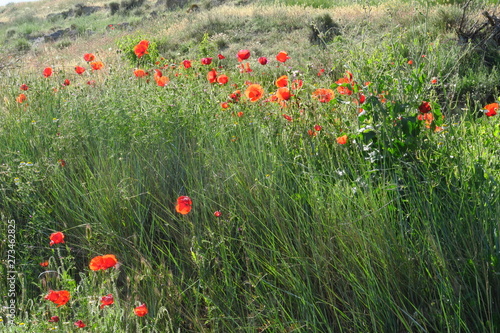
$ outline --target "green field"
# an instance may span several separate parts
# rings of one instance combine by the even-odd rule
[[[1,332],[330,332],[500,332],[500,116],[498,112],[500,80],[500,8],[491,1],[321,1],[201,1],[194,6],[186,1],[99,3],[101,9],[88,15],[68,14],[83,9],[82,3],[45,0],[37,7],[25,3],[0,7],[0,60],[0,212]],[[51,41],[45,36],[66,29],[65,36]]]

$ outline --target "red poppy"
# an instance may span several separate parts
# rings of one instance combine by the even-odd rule
[[[88,80],[90,81],[87,81],[87,85],[91,86],[95,86],[96,82],[97,81],[92,80]]]
[[[16,100],[18,103],[22,103],[26,101],[27,100],[27,96],[23,93],[19,94],[16,99]]]
[[[423,114],[427,113],[431,111],[431,104],[430,106],[429,102],[423,101],[418,108],[421,113]]]
[[[241,91],[239,90],[237,90],[235,91],[229,95],[229,98],[231,102],[236,103],[238,102],[241,96]]]
[[[292,117],[288,115],[284,114],[281,115],[286,119],[286,120],[290,122],[293,121]]]
[[[219,211],[215,211],[214,214],[215,217],[219,217],[223,214]]]
[[[222,74],[217,77],[217,82],[222,85],[228,83],[229,79],[227,75]]]
[[[249,63],[247,62],[245,63],[243,63],[238,66],[240,68],[240,72],[243,73],[252,72],[253,70],[251,68]]]
[[[48,261],[45,261],[38,264],[42,267],[48,267],[49,263]]]
[[[221,108],[225,109],[229,108],[229,103],[225,102],[221,102],[223,103],[220,103]]]
[[[148,54],[147,50],[148,50],[149,45],[149,41],[145,40],[143,40],[133,47],[134,52],[138,58],[140,58],[146,54]]]
[[[250,51],[245,49],[243,50],[238,51],[237,56],[237,58],[238,62],[242,62],[244,60],[248,59],[250,56]]]
[[[65,79],[63,83],[63,86],[69,86],[71,82],[70,81],[69,79]]]
[[[49,238],[50,240],[50,246],[55,245],[53,244],[65,243],[64,240],[65,235],[61,232],[54,232],[56,233],[52,233]]]
[[[313,92],[312,97],[316,99],[320,102],[324,103],[328,103],[330,101],[334,98],[334,91],[330,89],[322,88],[320,88]]]
[[[303,86],[303,81],[299,79],[296,79],[292,81],[292,83],[291,87],[293,90],[297,90],[302,88]]]
[[[250,99],[250,101],[254,102],[258,100],[263,97],[264,93],[264,91],[262,87],[258,84],[250,84],[245,91],[245,94],[248,99]]]
[[[238,118],[239,117],[243,117],[244,113],[244,112],[241,111],[237,113]]]
[[[265,57],[260,57],[259,56],[258,61],[261,65],[266,65],[268,63],[268,59]]]
[[[190,60],[183,60],[182,65],[183,63],[183,66],[187,69],[191,67],[191,65],[192,65]]]
[[[217,81],[217,71],[216,73],[215,69],[213,69],[207,73],[207,80],[211,83],[216,83]]]
[[[82,328],[86,327],[86,324],[81,320],[77,320],[79,321],[74,322],[74,325],[78,327],[78,328]]]
[[[211,57],[205,57],[207,58],[202,58],[201,61],[202,64],[205,65],[210,65],[212,63],[212,59],[214,58]]]
[[[225,56],[221,55],[223,54],[218,54],[218,59],[223,60],[221,59],[225,59]]]
[[[94,61],[95,59],[95,55],[91,53],[85,53],[83,57],[84,61],[89,62]]]
[[[109,254],[108,255],[98,256],[95,257],[90,261],[89,268],[94,271],[101,270],[105,270],[109,268],[114,267],[118,262],[115,255]]]
[[[44,299],[51,301],[59,307],[66,304],[70,299],[70,295],[69,291],[65,290],[58,291],[50,290],[49,289],[49,294],[44,297]]]
[[[102,299],[100,300],[101,304],[100,307],[101,309],[105,307],[105,306],[109,306],[113,304],[114,303],[114,299],[112,295],[113,294],[109,294],[100,298]]]
[[[290,92],[290,90],[286,87],[281,87],[280,89],[279,87],[276,93],[276,97],[278,98],[278,100],[284,101],[288,100],[293,96]]]
[[[66,164],[65,160],[61,159],[58,160],[59,166],[63,167],[67,165]]]
[[[354,92],[350,89],[350,86],[348,86],[352,83],[352,79],[350,78],[345,77],[336,81],[335,83],[339,85],[337,88],[338,93],[339,93],[342,95],[350,95]]]
[[[43,76],[47,78],[51,76],[53,73],[53,69],[50,67],[48,67],[44,69],[43,72]]]
[[[139,306],[134,308],[134,312],[137,316],[141,317],[145,316],[148,312],[148,308],[147,308],[146,304],[142,303],[144,304],[139,305]]]
[[[287,53],[288,52],[282,51],[277,54],[276,59],[280,62],[284,63],[285,62],[289,59],[290,59],[290,58]]]
[[[414,61],[413,63],[413,60],[409,60],[407,63],[410,65],[413,65]]]
[[[438,83],[438,79],[435,77],[431,79],[430,83],[433,84],[437,84]]]
[[[169,78],[165,76],[160,76],[162,77],[159,77],[155,80],[158,86],[164,87],[165,86],[170,82]]]
[[[176,211],[181,214],[184,215],[188,214],[191,211],[192,207],[192,200],[187,196],[182,196],[178,197],[176,206],[175,207]]]
[[[346,144],[348,140],[348,136],[346,135],[342,135],[344,136],[338,137],[336,140],[338,141],[336,142],[343,145]]]
[[[288,84],[288,76],[286,75],[284,75],[280,77],[275,81],[275,85],[278,87],[286,87]]]
[[[21,90],[26,91],[30,88],[25,84],[21,84],[20,87]]]
[[[499,107],[499,104],[497,103],[493,103],[485,106],[484,109],[486,110],[485,115],[489,117],[494,116],[497,114],[497,111]]]
[[[317,135],[317,133],[316,132],[312,130],[308,130],[307,132],[309,136],[313,137]]]
[[[59,320],[60,320],[58,316],[53,316],[47,321],[52,322],[59,322]]]
[[[322,130],[322,126],[318,125],[315,125],[314,128],[316,131],[321,131]]]
[[[93,70],[99,70],[103,68],[104,66],[104,64],[100,61],[94,61],[96,62],[91,62],[90,65],[91,66]]]
[[[320,69],[317,74],[317,76],[321,76],[325,71],[325,69]]]
[[[134,75],[139,78],[149,75],[149,73],[142,69],[135,69],[134,71]]]

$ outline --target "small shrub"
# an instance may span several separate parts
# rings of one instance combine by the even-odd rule
[[[17,50],[19,52],[26,52],[30,50],[31,49],[31,45],[28,40],[24,39],[20,39],[16,41],[15,46],[15,50]]]
[[[327,44],[332,41],[335,36],[340,35],[340,29],[337,23],[334,22],[332,18],[329,14],[324,14],[324,15],[316,17],[310,25],[310,29],[309,40],[312,44],[325,46]]]
[[[111,15],[115,15],[119,10],[120,8],[120,4],[116,2],[111,2],[109,5],[110,13]]]

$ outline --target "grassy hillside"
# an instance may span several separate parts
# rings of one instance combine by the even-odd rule
[[[78,331],[117,332],[497,332],[500,328],[499,233],[500,199],[499,40],[498,8],[488,1],[428,1],[252,2],[243,1],[165,2],[78,3],[46,0],[35,5],[17,4],[0,8],[2,48],[0,132],[0,192],[2,276],[0,287],[3,304],[0,325],[5,332]],[[87,15],[88,7],[102,7]]]

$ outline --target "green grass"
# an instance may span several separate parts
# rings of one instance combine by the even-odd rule
[[[485,61],[484,53],[470,45],[462,47],[449,38],[451,32],[434,19],[444,7],[418,7],[416,13],[408,5],[392,3],[346,21],[330,13],[342,32],[324,45],[309,45],[309,25],[298,26],[303,17],[312,20],[325,14],[325,9],[270,6],[266,16],[252,7],[222,7],[192,15],[174,12],[185,20],[159,29],[154,20],[125,38],[115,33],[123,52],[108,54],[96,36],[81,41],[106,64],[102,71],[91,71],[80,55],[60,54],[32,72],[26,69],[2,69],[3,103],[0,110],[0,212],[2,216],[2,276],[6,276],[9,250],[15,249],[15,297],[8,296],[9,282],[2,278],[0,285],[4,305],[16,298],[16,324],[3,329],[10,332],[57,330],[77,331],[74,321],[83,320],[91,332],[497,332],[500,326],[499,303],[500,127],[499,116],[485,117],[480,109],[498,97],[496,68],[498,59]],[[263,101],[276,89],[275,80],[282,75],[305,82],[284,109],[277,103]],[[245,80],[261,84],[267,96],[252,103],[245,96],[225,110],[220,107],[236,89],[246,90]],[[154,55],[141,62],[129,55],[134,40],[148,39],[165,59],[154,65]],[[96,273],[87,268],[91,257],[115,253],[121,265]],[[71,302],[59,308],[44,298],[49,289],[71,291]],[[429,101],[436,118],[429,128],[416,118],[421,101]],[[252,73],[240,73],[235,56],[237,49],[249,48]],[[353,73],[352,96],[338,94],[336,82],[347,70]],[[191,213],[182,216],[174,210],[177,197],[187,195],[194,201]],[[205,76],[212,67],[231,78],[228,85],[209,84]],[[336,90],[336,98],[327,104],[310,97],[318,87]],[[167,64],[161,71],[172,80],[165,88],[155,86],[153,69]],[[65,243],[49,246],[49,235],[57,230],[65,233]],[[99,298],[112,292],[116,303],[99,310]],[[132,308],[146,302],[150,312],[143,318],[135,316]],[[245,41],[240,39],[245,28],[255,32],[265,22],[267,28]],[[81,77],[59,58],[88,68]],[[16,103],[22,82],[29,86],[25,103]],[[285,49],[292,59],[281,65],[273,57]],[[9,248],[9,220],[15,220],[15,244]],[[139,66],[151,72],[147,78],[134,78],[133,69]],[[42,68],[54,65],[54,76],[42,78]],[[201,66],[199,57],[215,57],[212,66]],[[352,101],[361,92],[368,98],[362,106]],[[193,60],[193,68],[185,69],[178,64],[185,59]],[[257,56],[268,56],[269,64],[260,66]],[[8,320],[6,307],[2,309],[0,326]],[[336,139],[346,133],[348,144],[339,144]],[[216,38],[225,39],[228,48],[220,48]],[[59,323],[47,322],[54,314],[62,318]],[[307,133],[316,125],[323,127],[312,136]],[[278,27],[286,28],[287,34],[278,37]],[[71,85],[62,87],[64,79],[71,79]],[[414,19],[400,15],[409,10]],[[301,47],[290,48],[292,39]],[[39,267],[47,259],[49,267]],[[227,56],[218,61],[217,53]]]

